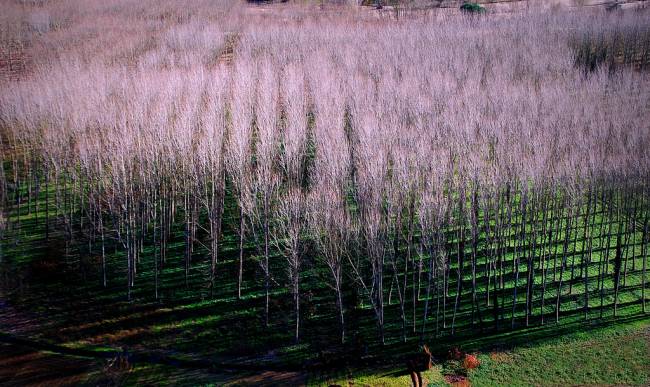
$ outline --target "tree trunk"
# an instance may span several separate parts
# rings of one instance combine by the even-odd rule
[[[422,325],[421,330],[420,339],[420,343],[423,343],[425,335],[426,329],[426,324],[428,316],[429,304],[433,274],[435,269],[435,261],[433,249],[430,246],[429,251],[429,270],[428,275],[426,295],[425,306]],[[433,241],[430,242],[433,244]]]
[[[648,256],[648,241],[649,237],[648,232],[648,219],[646,216],[644,223],[642,243],[642,252],[641,256],[642,260],[642,290],[641,294],[642,302],[642,312],[646,314],[646,300],[645,296],[646,280],[646,268]]]
[[[618,316],[617,315],[618,301],[620,278],[622,265],[622,252],[621,237],[620,232],[617,236],[616,249],[616,254],[614,260],[614,317]]]
[[[341,344],[345,344],[345,326],[344,311],[342,298],[341,279],[340,267],[337,273],[337,279],[335,284],[337,296],[337,304],[339,311],[340,336],[340,340]]]
[[[240,209],[240,225],[239,232],[240,230],[239,249],[239,254],[238,277],[237,298],[241,300],[241,294],[243,274],[243,256],[244,234],[244,229],[245,225],[244,218],[244,210],[242,206]]]
[[[566,265],[568,251],[568,247],[570,238],[572,223],[572,207],[570,207],[569,212],[567,218],[565,232],[565,237],[563,245],[562,258],[560,264],[559,282],[558,286],[556,302],[556,314],[555,319],[557,324],[559,321],[559,316],[561,304],[562,287],[563,281],[564,272]]]
[[[299,285],[299,281],[298,274],[296,271],[295,276],[293,283],[293,288],[295,307],[295,333],[294,335],[295,343],[298,344],[300,340],[299,328],[300,326],[300,304]]]
[[[269,314],[270,292],[270,278],[269,255],[269,209],[268,198],[265,193],[264,214],[264,259],[265,281],[265,326],[268,327],[269,325]]]

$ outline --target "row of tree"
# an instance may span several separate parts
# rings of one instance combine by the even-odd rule
[[[160,67],[130,67],[109,60],[111,49],[98,58],[78,58],[73,52],[20,80],[4,83],[0,99],[0,122],[3,142],[2,201],[17,231],[26,212],[45,217],[45,238],[63,238],[68,246],[82,243],[101,255],[102,282],[107,285],[108,246],[119,246],[124,253],[128,298],[144,262],[153,262],[155,298],[159,290],[158,276],[168,259],[175,229],[182,227],[185,285],[199,246],[209,254],[211,289],[220,281],[219,266],[227,200],[235,200],[238,211],[237,297],[242,298],[246,245],[253,245],[263,273],[265,321],[268,325],[272,288],[281,284],[292,297],[295,341],[301,335],[301,287],[305,274],[305,254],[312,254],[326,271],[337,307],[341,342],[346,340],[346,311],[361,306],[344,304],[346,289],[355,288],[373,312],[381,344],[385,342],[386,306],[397,298],[402,337],[449,327],[453,334],[465,309],[472,324],[514,327],[523,307],[524,322],[559,320],[563,301],[579,292],[586,317],[596,296],[602,309],[611,303],[616,314],[622,287],[628,287],[645,308],[649,202],[650,130],[647,118],[648,77],[632,71],[585,74],[573,64],[567,36],[585,23],[574,16],[527,16],[503,20],[449,20],[436,26],[423,22],[354,22],[349,19],[295,20],[286,26],[270,21],[246,25],[230,42],[235,45],[233,63],[191,60]],[[272,259],[282,259],[283,274],[273,270]],[[145,246],[152,246],[151,255],[143,257]],[[602,16],[601,23],[616,23]],[[639,23],[633,16],[624,22]]]

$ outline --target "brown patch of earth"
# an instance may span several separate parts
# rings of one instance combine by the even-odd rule
[[[507,352],[499,352],[493,351],[495,352],[491,352],[489,356],[490,356],[491,360],[497,363],[508,363],[512,362],[513,358],[512,354]]]
[[[241,386],[245,385],[258,386],[302,386],[306,385],[307,381],[306,375],[298,372],[283,372],[267,371],[259,374],[241,378],[227,384],[229,386]]]
[[[449,384],[454,387],[470,387],[471,385],[469,380],[467,377],[458,375],[446,375],[445,377],[445,381]]]

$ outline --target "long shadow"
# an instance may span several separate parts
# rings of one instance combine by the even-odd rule
[[[56,337],[56,332],[63,329],[70,339],[86,339],[133,328],[133,332],[116,340],[116,345],[161,348],[145,352],[139,349],[98,351],[106,347],[71,348],[42,341],[2,334],[0,340],[36,349],[73,356],[106,359],[126,356],[130,362],[160,364],[189,369],[206,369],[214,372],[239,371],[262,372],[272,370],[284,372],[335,368],[338,364],[351,364],[356,366],[400,363],[403,356],[417,346],[419,334],[410,334],[406,343],[400,343],[401,327],[398,304],[386,305],[386,333],[390,341],[386,346],[377,345],[374,318],[368,306],[357,308],[358,302],[348,302],[346,294],[348,332],[352,343],[346,346],[332,345],[337,333],[335,298],[326,291],[315,265],[306,259],[304,290],[327,295],[303,302],[303,346],[291,351],[292,308],[287,289],[280,285],[275,287],[274,299],[279,300],[272,308],[272,325],[267,329],[258,315],[263,306],[261,279],[257,265],[249,261],[244,275],[246,288],[245,300],[234,300],[237,253],[237,210],[233,200],[228,202],[224,222],[225,233],[220,251],[219,278],[213,297],[205,287],[208,262],[206,252],[198,247],[186,282],[183,267],[182,229],[175,226],[170,238],[169,259],[159,277],[162,300],[153,300],[153,271],[151,267],[151,246],[147,246],[132,293],[132,302],[126,302],[126,281],[123,252],[114,253],[117,241],[110,242],[111,260],[108,264],[109,287],[99,287],[99,272],[86,272],[83,256],[97,254],[86,248],[83,233],[76,228],[74,245],[66,255],[63,270],[55,272],[52,282],[39,283],[25,290],[18,299],[27,301],[21,308],[35,318],[39,330],[49,329],[46,337]],[[503,346],[506,340],[510,346],[527,345],[574,333],[608,325],[622,324],[647,319],[643,314],[586,321],[582,319],[583,310],[577,303],[575,309],[559,311],[563,321],[539,326],[540,314],[531,317],[531,327],[525,328],[522,295],[525,291],[526,260],[521,258],[518,306],[515,315],[515,329],[510,331],[510,313],[514,275],[511,271],[504,278],[506,287],[495,294],[500,297],[505,293],[506,302],[501,305],[500,330],[493,329],[494,320],[486,317],[483,324],[471,324],[471,293],[468,289],[470,251],[465,249],[465,263],[462,267],[465,288],[461,291],[454,336],[449,333],[449,325],[438,338],[432,334],[433,320],[427,322],[426,341],[436,343],[431,347],[441,355],[447,347],[456,345],[483,350]],[[63,258],[62,233],[52,231],[49,242],[39,237],[44,225],[26,219],[21,225],[32,232],[23,236],[20,259],[16,259],[16,272],[43,256],[59,259]],[[447,319],[449,324],[457,286],[454,230],[447,231],[447,249],[451,257]],[[584,243],[581,226],[576,221],[570,233],[580,232],[567,256],[577,262],[576,273],[583,273],[580,260]],[[476,278],[482,284],[489,279],[484,266],[491,250],[478,246]],[[546,302],[554,308],[556,282],[548,282]],[[538,252],[562,243],[537,243],[532,260],[537,263],[540,256]],[[272,349],[286,350],[281,354],[260,362],[260,355]],[[571,280],[565,278],[563,288],[582,284],[584,277],[578,276]],[[593,262],[586,268],[590,286],[598,278],[591,274],[599,262]],[[562,294],[562,301],[581,301],[582,293]],[[255,247],[247,241],[245,252],[247,259],[256,254]],[[513,263],[512,246],[502,262],[510,268]],[[620,290],[628,295],[640,288],[637,282]],[[283,257],[274,257],[276,274],[282,271]],[[619,308],[635,307],[640,301],[619,302]],[[504,238],[512,244],[518,236],[512,233]],[[532,244],[526,243],[518,249],[530,252]],[[417,305],[418,317],[422,316],[422,300]],[[483,307],[483,313],[491,317],[491,309]],[[534,275],[535,286],[539,286],[540,276]],[[483,289],[477,293],[482,302],[485,294]],[[613,306],[607,303],[605,310],[610,314]],[[340,357],[340,362],[332,362],[328,357]],[[602,248],[594,248],[593,255],[602,252]],[[35,282],[27,274],[24,282]],[[219,361],[222,356],[236,361]],[[200,334],[208,332],[212,336],[208,339]],[[591,289],[589,298],[599,293]],[[484,244],[487,239],[480,237],[479,244]],[[50,227],[56,230],[56,219]],[[612,295],[612,289],[607,289],[606,295]],[[536,307],[540,298],[532,300]],[[42,310],[40,305],[53,306]],[[185,324],[175,328],[172,323]],[[511,230],[516,230],[516,219]]]
[[[207,359],[184,359],[163,354],[147,353],[136,351],[115,351],[95,350],[84,348],[71,348],[60,345],[43,342],[19,337],[5,333],[0,332],[0,342],[17,345],[41,351],[46,351],[64,355],[87,358],[102,359],[106,360],[118,358],[125,358],[130,364],[137,363],[144,363],[164,365],[189,369],[203,369],[218,373],[240,371],[257,371],[295,372],[303,370],[301,368],[289,365],[271,364],[266,364],[219,362]]]

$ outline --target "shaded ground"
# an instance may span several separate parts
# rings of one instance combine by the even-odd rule
[[[14,344],[0,343],[0,384],[11,386],[65,385],[80,383],[88,379],[88,375],[102,369],[102,364],[94,360],[63,356],[59,354],[48,353],[21,346]]]
[[[148,351],[138,346],[129,347],[103,346],[79,346],[57,342],[55,333],[46,329],[41,320],[17,309],[4,301],[4,296],[0,290],[0,385],[20,386],[85,385],[121,385],[125,384],[150,385],[168,384],[181,385],[193,385],[197,383],[213,384],[256,385],[305,385],[307,378],[303,372],[270,370],[247,363],[228,365],[213,359],[179,356],[173,351],[164,351],[160,350]]]
[[[163,359],[142,358],[136,354],[128,355],[109,353],[88,353],[81,350],[72,350],[62,347],[43,350],[38,347],[51,347],[37,342],[18,342],[7,336],[1,336],[0,341],[0,385],[15,386],[104,385],[159,385],[163,384],[180,385],[213,384],[220,385],[290,385],[294,386],[307,384],[307,375],[301,372],[222,370],[211,368],[208,361],[198,362],[178,362],[171,358]]]
[[[355,368],[346,367],[289,371],[273,370],[219,370],[209,358],[199,358],[193,361],[187,358],[156,356],[138,351],[122,353],[104,351],[99,347],[70,348],[35,340],[22,342],[12,337],[27,335],[34,323],[12,308],[4,304],[0,320],[3,333],[0,337],[0,384],[13,386],[60,385],[159,385],[163,384],[184,385],[308,385],[407,386],[411,382],[401,363],[395,361]],[[607,384],[646,385],[650,378],[650,370],[646,363],[650,355],[650,316],[631,316],[614,324],[592,322],[581,329],[571,324],[560,326],[550,324],[545,328],[471,338],[441,340],[438,349],[457,345],[469,353],[477,353],[481,362],[479,369],[470,372],[467,378],[456,377],[455,366],[438,350],[434,369],[423,374],[424,379],[434,385],[443,385],[447,380],[474,385],[542,385]]]
[[[229,377],[201,369],[178,368],[146,363],[129,364],[121,361],[117,358],[101,359],[67,355],[45,351],[35,350],[29,347],[17,344],[0,343],[0,385],[7,386],[53,386],[76,385],[158,385],[162,384],[183,385],[208,384],[222,384],[228,381]]]
[[[404,356],[418,350],[420,334],[409,334],[406,343],[401,342],[397,302],[387,305],[389,341],[385,347],[376,347],[374,320],[369,308],[348,309],[347,314],[351,336],[346,347],[333,344],[336,335],[335,304],[332,299],[311,297],[311,288],[323,285],[322,274],[314,269],[305,284],[304,317],[305,330],[302,344],[293,345],[291,336],[292,320],[290,300],[282,286],[273,286],[271,326],[266,329],[263,324],[261,275],[251,250],[247,251],[244,278],[244,299],[236,300],[234,283],[237,254],[237,237],[231,230],[225,235],[217,288],[207,288],[207,254],[198,250],[186,285],[182,266],[182,239],[178,236],[170,246],[169,260],[160,275],[160,298],[153,298],[153,279],[151,261],[142,260],[131,301],[126,300],[123,258],[119,249],[110,249],[107,286],[103,287],[95,249],[88,251],[82,237],[72,249],[66,249],[59,234],[43,239],[43,224],[23,215],[21,232],[5,240],[5,259],[0,265],[0,332],[7,338],[23,338],[26,342],[4,340],[3,361],[8,363],[0,377],[0,382],[16,385],[37,385],[45,381],[66,384],[187,384],[300,385],[304,384],[407,385],[411,382],[404,368]],[[449,325],[436,337],[434,331],[435,321],[429,322],[426,340],[441,365],[449,348],[459,346],[464,350],[485,353],[504,351],[515,358],[538,362],[541,370],[558,360],[556,381],[585,383],[586,376],[576,379],[561,367],[573,368],[556,351],[554,360],[540,355],[549,352],[544,346],[569,337],[596,339],[595,333],[648,324],[650,317],[641,313],[639,280],[640,260],[636,258],[637,270],[629,273],[627,285],[621,290],[618,317],[612,314],[612,294],[608,291],[604,309],[599,307],[597,294],[592,295],[588,317],[583,316],[581,278],[574,282],[572,291],[565,287],[560,324],[555,324],[547,305],[547,324],[534,320],[531,327],[524,327],[521,311],[517,314],[515,330],[511,331],[508,314],[497,331],[489,321],[475,327],[470,319],[471,311],[467,307],[459,309],[456,334],[450,335]],[[646,377],[635,365],[635,351],[626,351],[619,362],[610,364],[612,373],[590,375],[596,380],[634,384]],[[476,374],[476,383],[512,383],[486,360],[485,369]],[[598,352],[584,351],[584,361],[598,368]],[[424,377],[444,384],[443,366]],[[518,357],[518,348],[532,346],[528,354],[540,354],[534,361],[526,356]],[[504,368],[504,375],[518,375],[513,369],[527,369],[521,362],[511,370]],[[349,292],[345,305],[357,305],[353,292]],[[589,268],[590,276],[598,274],[595,264]],[[527,380],[525,373],[516,380]]]

